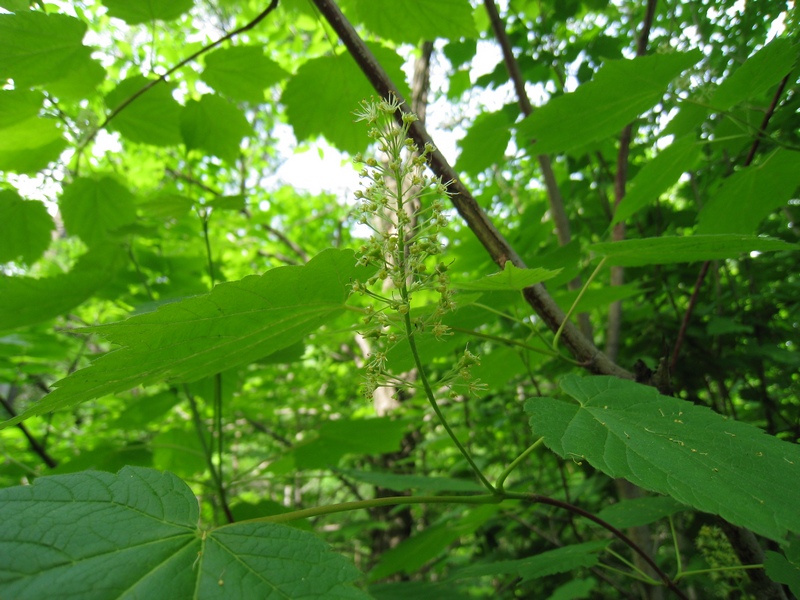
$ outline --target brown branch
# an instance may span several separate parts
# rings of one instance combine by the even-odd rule
[[[691,297],[682,321],[669,363],[669,372],[674,373],[678,358],[685,336],[686,331],[698,297],[700,287],[701,287],[710,265],[710,261],[705,261],[702,266],[695,283]]]
[[[435,174],[447,183],[451,201],[458,212],[498,266],[503,267],[507,261],[520,268],[526,268],[525,263],[499,232],[458,177],[440,151],[435,150],[430,156],[429,166]],[[315,5],[339,36],[354,59],[379,95],[385,98],[393,95],[402,100],[402,95],[339,9],[333,0],[313,0]],[[590,372],[614,375],[627,379],[634,378],[631,373],[615,364],[589,341],[573,323],[567,322],[563,328],[561,340],[570,351]],[[523,290],[524,297],[536,312],[553,331],[557,331],[565,318],[565,314],[540,283]],[[417,121],[411,125],[410,136],[419,148],[433,142],[424,126]],[[397,115],[399,120],[408,109],[404,105]]]
[[[788,82],[790,76],[790,72],[781,81],[765,114],[756,137],[744,162],[744,166],[749,166],[753,160],[760,144],[761,139],[764,134],[774,112],[780,98]]]
[[[278,0],[272,0],[267,8],[246,24],[241,27],[230,32],[208,45],[203,47],[178,63],[156,79],[151,81],[125,100],[111,111],[102,123],[90,133],[77,149],[76,155],[79,159],[86,146],[95,138],[99,131],[105,128],[117,115],[138,98],[158,84],[166,81],[168,77],[184,66],[210,50],[215,48],[230,39],[255,27],[278,6]]]
[[[525,83],[506,31],[504,23],[497,10],[494,0],[483,0],[485,5],[495,37],[501,47],[506,67],[516,92],[521,112],[526,117],[531,116],[533,109],[525,88]],[[568,245],[571,240],[571,235],[569,223],[564,206],[564,202],[553,171],[550,157],[541,153],[537,158],[542,174],[549,201],[550,209],[560,246]],[[588,339],[592,339],[592,329],[588,314],[583,312],[578,315],[578,320],[581,331]],[[568,289],[577,290],[582,288],[581,278],[578,276],[568,283]]]
[[[677,339],[672,352],[670,363],[670,373],[674,371],[683,341],[686,329],[690,320],[696,303],[696,297],[700,286],[708,271],[710,262],[706,261],[702,266],[694,287],[693,293],[681,323]],[[776,91],[759,128],[758,134],[752,145],[744,162],[744,167],[750,166],[754,158],[762,137],[766,129],[789,79],[789,73],[780,83]]]
[[[17,426],[26,438],[31,449],[34,453],[38,455],[49,468],[55,468],[58,463],[47,451],[45,447],[34,437],[23,423],[18,423]],[[18,415],[9,401],[0,395],[0,403],[9,415],[11,419]]]
[[[626,192],[627,174],[631,140],[633,136],[634,125],[630,123],[621,131],[614,185],[614,211],[615,213]],[[620,344],[622,317],[622,301],[616,301],[610,305],[609,310],[606,340],[606,352],[612,360],[617,360]],[[642,27],[637,43],[636,56],[646,56],[648,42],[658,0],[648,0]],[[611,286],[619,286],[624,284],[624,267],[620,266],[611,267]],[[621,241],[625,239],[625,222],[618,222],[612,230],[612,241]]]
[[[546,504],[567,510],[588,519],[607,530],[631,548],[643,561],[647,563],[664,583],[666,587],[672,591],[675,595],[684,600],[689,600],[683,592],[677,585],[658,565],[644,550],[623,532],[604,520],[590,512],[570,503],[545,496],[537,494],[528,495],[529,500],[535,503]]]

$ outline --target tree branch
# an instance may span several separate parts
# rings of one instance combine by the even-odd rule
[[[493,31],[497,40],[501,47],[506,67],[515,89],[522,114],[526,117],[532,115],[533,109],[525,88],[525,83],[512,49],[511,43],[505,30],[505,26],[497,10],[494,0],[484,0],[484,4],[488,13]],[[561,246],[569,244],[571,240],[571,235],[569,223],[564,206],[564,202],[553,171],[550,156],[541,153],[537,158],[549,200],[550,210],[555,226],[558,239]],[[592,329],[588,314],[582,311],[577,317],[581,331],[588,339],[592,339]],[[569,290],[580,290],[583,286],[580,274],[567,284]]]
[[[40,457],[49,468],[55,468],[58,464],[56,460],[49,454],[44,446],[38,442],[23,423],[18,423],[17,426],[26,438],[32,451]],[[11,419],[18,415],[9,401],[0,395],[0,403],[10,416]]]
[[[430,155],[430,169],[448,185],[451,202],[498,266],[503,267],[507,261],[520,268],[526,268],[525,263],[499,232],[458,177],[440,151],[436,150]],[[336,32],[379,95],[385,98],[394,95],[399,99],[403,98],[395,85],[347,20],[333,0],[313,0],[314,4]],[[589,341],[573,323],[567,322],[562,333],[562,340],[564,344],[583,366],[592,372],[613,375],[627,379],[634,378],[631,373],[615,364]],[[566,316],[540,283],[522,290],[526,300],[552,331],[557,331]],[[418,120],[410,126],[410,136],[420,149],[433,142],[425,128]],[[404,105],[397,114],[398,120],[409,109]]]
[[[629,123],[621,132],[614,183],[614,213],[626,194],[627,174],[630,146],[633,133],[633,123]],[[622,301],[616,301],[610,305],[607,325],[606,352],[611,359],[616,361],[619,352],[622,315]],[[646,55],[649,36],[658,0],[648,0],[642,27],[637,43],[636,56],[642,56]],[[620,266],[611,267],[611,286],[619,286],[624,284],[624,267]],[[621,221],[615,225],[612,231],[612,241],[621,241],[625,239],[625,222]]]
[[[160,83],[165,82],[170,75],[205,53],[238,35],[255,27],[278,6],[278,0],[272,0],[267,8],[246,24],[225,35],[208,45],[195,52],[178,63],[156,79],[150,82],[125,100],[110,112],[99,126],[93,130],[77,148],[76,159],[79,160],[85,147],[95,138],[99,131],[103,129],[121,112],[135,100]]]

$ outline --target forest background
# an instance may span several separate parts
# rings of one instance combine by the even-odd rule
[[[0,401],[5,411],[0,470],[0,596],[18,598],[65,597],[517,598],[789,598],[800,595],[800,430],[797,248],[800,172],[797,12],[795,2],[678,2],[478,0],[183,0],[39,2],[0,0]],[[287,181],[293,151],[328,157]]]

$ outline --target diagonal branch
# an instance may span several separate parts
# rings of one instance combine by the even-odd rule
[[[501,48],[507,70],[516,92],[521,112],[526,118],[532,114],[533,109],[525,88],[525,83],[517,61],[513,53],[511,42],[505,30],[505,26],[498,12],[494,0],[483,0],[488,14],[494,34]],[[541,153],[537,158],[543,178],[549,201],[550,211],[554,222],[559,243],[562,246],[569,244],[571,240],[570,225],[567,217],[561,192],[558,186],[549,156]],[[583,312],[578,315],[578,320],[581,331],[588,339],[592,339],[592,326],[587,313]],[[569,290],[580,290],[583,286],[580,274],[567,284]]]
[[[122,111],[139,97],[160,83],[166,82],[168,77],[181,68],[207,52],[238,35],[255,27],[278,6],[278,0],[271,0],[270,4],[252,20],[244,25],[230,32],[213,42],[203,47],[178,63],[156,79],[151,81],[125,100],[108,114],[103,122],[86,137],[77,149],[76,156],[78,160],[86,146],[95,138],[99,131],[103,129]]]
[[[617,160],[616,173],[614,181],[614,211],[615,213],[626,192],[628,163],[631,140],[633,136],[634,126],[631,122],[621,131]],[[620,300],[612,303],[609,309],[606,343],[606,352],[615,361],[619,351],[622,320],[622,304]],[[644,56],[647,52],[647,46],[658,0],[648,0],[641,31],[637,41],[636,56]],[[613,266],[611,270],[611,286],[619,286],[624,284],[624,266]],[[621,241],[625,239],[625,222],[621,221],[615,225],[612,231],[612,241]]]
[[[503,267],[507,261],[520,268],[526,268],[525,264],[484,212],[440,151],[436,150],[430,155],[430,169],[447,184],[451,201],[458,212],[498,266]],[[402,95],[333,0],[313,0],[314,4],[336,32],[378,94],[385,98],[393,95],[402,100]],[[591,372],[613,375],[631,380],[634,375],[617,365],[595,347],[572,322],[567,322],[563,329],[561,340],[574,356]],[[566,316],[540,283],[522,290],[526,300],[552,331],[558,331]],[[410,126],[410,136],[420,149],[433,141],[424,126],[418,121]],[[408,109],[405,104],[397,114],[399,120]]]

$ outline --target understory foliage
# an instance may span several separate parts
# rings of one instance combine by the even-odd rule
[[[790,598],[800,595],[800,306],[797,262],[800,170],[799,24],[796,2],[605,2],[601,0],[152,0],[0,1],[0,399],[5,419],[0,425],[0,597],[7,598],[565,598]]]

